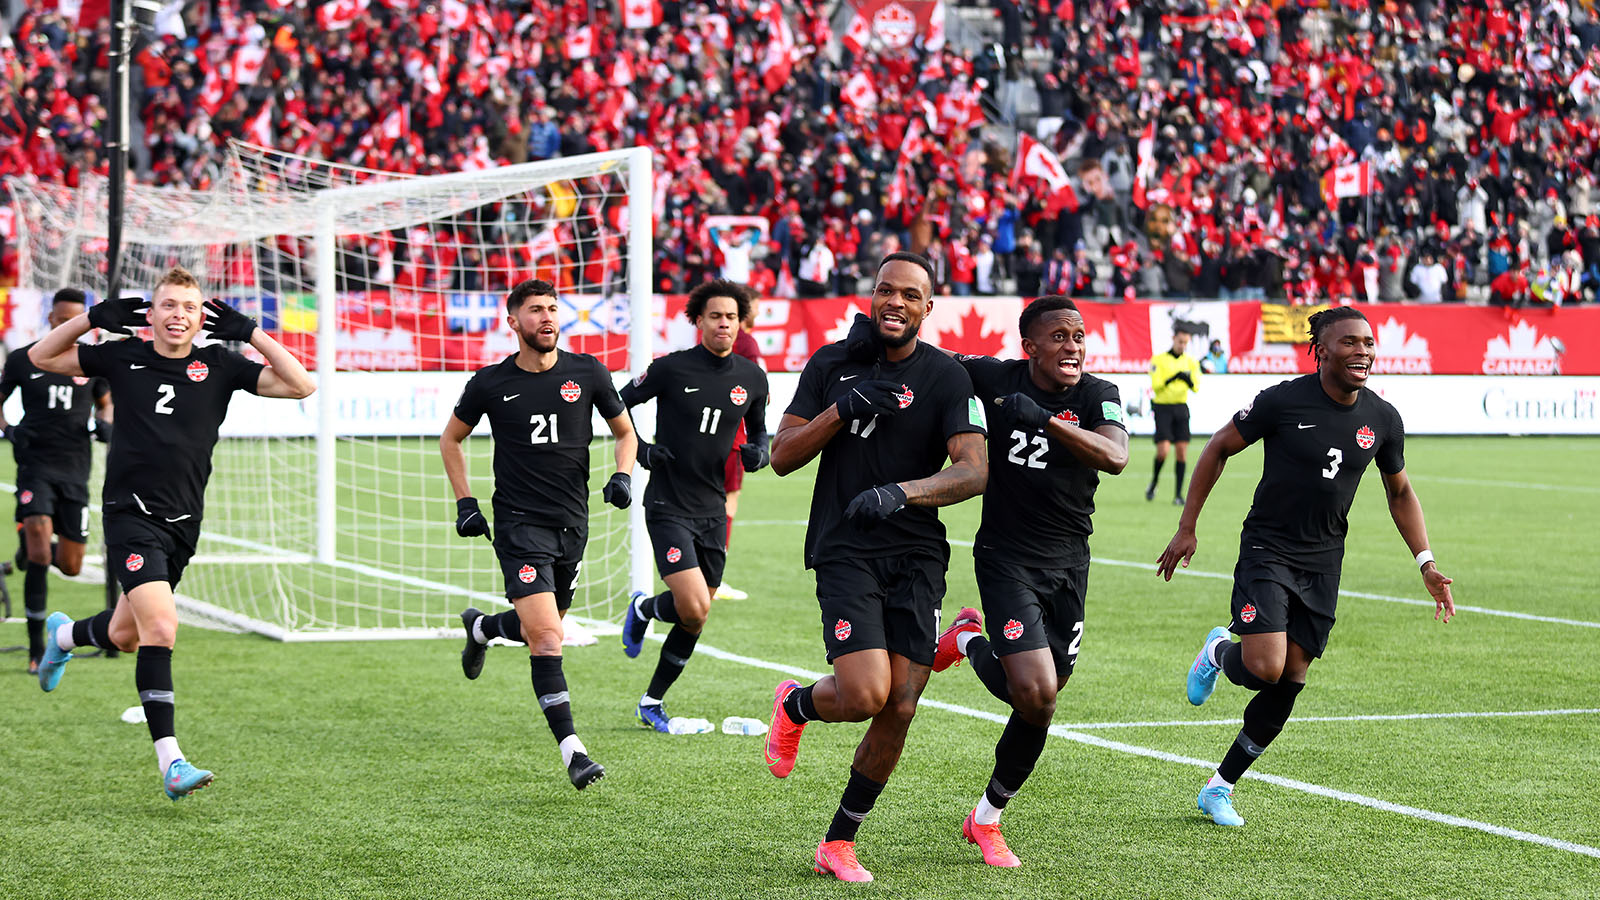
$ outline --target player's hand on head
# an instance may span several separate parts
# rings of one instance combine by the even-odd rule
[[[457,500],[458,513],[455,527],[459,536],[466,537],[485,536],[492,544],[493,540],[490,524],[479,507],[477,499],[471,497],[465,497]]]
[[[997,399],[998,409],[998,416],[1008,423],[1018,425],[1031,430],[1043,430],[1047,425],[1051,416],[1030,397],[1023,393],[1017,392]]]
[[[844,515],[863,530],[871,530],[890,516],[906,506],[906,492],[898,485],[893,483],[863,490],[852,500],[845,510]]]
[[[1157,563],[1157,575],[1170,582],[1172,576],[1180,564],[1186,569],[1197,548],[1197,540],[1195,534],[1179,529],[1162,553]]]
[[[602,489],[602,499],[618,509],[627,509],[631,502],[631,476],[622,472],[616,472]]]
[[[764,442],[752,442],[740,445],[739,450],[742,466],[745,472],[756,472],[770,464],[770,451]]]
[[[91,306],[88,311],[88,320],[91,326],[106,331],[124,335],[132,335],[132,327],[148,324],[145,312],[151,307],[149,302],[136,297],[113,300],[104,300]]]
[[[844,345],[846,358],[855,362],[871,362],[877,359],[880,351],[880,343],[875,324],[870,317],[862,313],[857,313],[850,329],[846,336]]]
[[[866,380],[857,384],[835,403],[841,419],[855,419],[868,418],[875,415],[893,415],[901,409],[899,396],[903,391],[903,386],[894,382],[883,380]]]
[[[249,342],[257,326],[257,321],[219,300],[213,299],[205,302],[205,318],[202,328],[217,339],[222,341]]]
[[[640,466],[649,471],[653,471],[658,467],[668,467],[677,458],[670,448],[640,440],[638,445],[637,460]]]
[[[1436,565],[1424,566],[1422,573],[1426,588],[1436,603],[1435,619],[1448,623],[1456,613],[1450,586],[1454,581],[1443,575]]]

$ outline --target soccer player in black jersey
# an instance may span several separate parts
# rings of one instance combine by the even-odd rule
[[[9,353],[0,374],[0,402],[19,389],[25,418],[14,427],[0,415],[0,432],[12,443],[17,469],[16,521],[21,525],[22,548],[17,558],[24,571],[24,595],[29,643],[28,672],[35,675],[44,650],[44,628],[48,598],[48,568],[53,564],[66,576],[76,575],[81,569],[88,527],[88,481],[90,473],[90,416],[96,420],[93,438],[109,442],[112,426],[112,402],[105,379],[63,376],[40,370],[29,361],[26,346]],[[52,329],[85,312],[85,295],[81,290],[66,288],[55,293],[47,321]]]
[[[1257,693],[1244,709],[1242,729],[1196,803],[1218,825],[1244,825],[1232,803],[1232,787],[1285,726],[1312,661],[1321,656],[1333,625],[1349,511],[1365,468],[1376,458],[1393,520],[1419,568],[1425,586],[1445,623],[1456,613],[1447,578],[1439,571],[1430,552],[1422,508],[1404,469],[1404,425],[1394,407],[1365,387],[1377,350],[1365,315],[1352,307],[1335,307],[1312,315],[1309,325],[1317,371],[1263,390],[1208,441],[1196,465],[1178,530],[1158,560],[1158,574],[1167,580],[1195,554],[1197,518],[1227,459],[1257,440],[1264,440],[1263,472],[1242,529],[1231,602],[1232,624],[1210,630],[1186,678],[1188,700],[1198,706],[1211,696],[1219,670],[1232,682]],[[1229,629],[1242,640],[1228,641]]]
[[[666,591],[650,598],[636,592],[625,613],[621,642],[628,657],[638,657],[650,618],[672,624],[664,641],[654,674],[635,712],[640,723],[659,732],[669,732],[669,717],[661,704],[666,692],[681,674],[706,623],[714,591],[720,584],[726,559],[726,514],[725,465],[742,420],[748,440],[739,447],[745,472],[758,471],[770,462],[765,416],[768,394],[767,376],[753,361],[732,352],[741,321],[749,317],[752,295],[746,287],[721,279],[696,286],[690,295],[684,313],[700,332],[699,345],[659,358],[620,392],[623,402],[630,408],[652,399],[656,401],[655,443],[640,442],[640,463],[651,472],[644,494],[646,524]]]
[[[558,303],[552,283],[532,279],[516,285],[506,299],[508,323],[520,342],[517,353],[476,373],[468,383],[439,441],[444,467],[457,501],[457,533],[464,537],[489,536],[503,570],[506,596],[514,608],[492,616],[470,607],[461,616],[467,635],[461,661],[467,679],[479,677],[488,641],[495,637],[528,644],[533,690],[559,747],[572,784],[580,790],[604,776],[604,767],[591,759],[576,732],[562,662],[563,618],[573,601],[575,583],[588,537],[590,446],[593,437],[592,416],[596,409],[611,428],[617,469],[602,490],[603,500],[622,510],[631,503],[631,473],[636,453],[636,436],[607,369],[592,355],[558,351]],[[488,416],[494,441],[495,489],[492,500],[498,537],[494,535],[471,492],[462,444],[482,417]]]
[[[1014,708],[995,750],[995,766],[986,789],[961,827],[964,837],[978,845],[988,865],[1011,867],[1021,865],[998,831],[1001,812],[1029,776],[1042,752],[1058,695],[1073,671],[1082,639],[1094,499],[1100,472],[1119,474],[1128,462],[1128,436],[1117,386],[1082,371],[1086,336],[1085,322],[1071,299],[1051,295],[1026,306],[1018,322],[1026,359],[1002,361],[986,356],[958,356],[988,414],[990,470],[973,556],[983,616],[965,608],[939,639],[932,670],[941,672],[965,656],[989,692]],[[987,641],[978,631],[987,620]]]
[[[172,659],[178,620],[173,594],[198,540],[212,453],[233,392],[240,389],[266,397],[305,398],[316,388],[303,366],[250,318],[217,301],[204,302],[198,280],[176,266],[160,279],[149,303],[130,299],[103,301],[52,330],[29,350],[29,358],[38,368],[64,376],[104,376],[117,400],[117,427],[109,452],[102,498],[107,561],[124,591],[115,609],[73,623],[59,611],[47,621],[46,650],[38,674],[45,691],[54,690],[73,648],[90,644],[137,652],[135,680],[154,743],[166,795],[174,801],[211,782],[213,773],[194,767],[183,756],[175,736]],[[129,326],[150,325],[153,339],[78,345],[76,340],[92,327],[130,335]],[[267,360],[265,367],[220,344],[193,346],[203,328],[219,341],[247,342]]]
[[[962,365],[918,339],[918,330],[933,304],[933,270],[927,260],[911,253],[891,253],[880,264],[873,295],[871,340],[839,342],[819,348],[808,361],[774,443],[773,469],[782,476],[798,470],[820,455],[806,538],[805,565],[815,571],[825,647],[834,673],[807,687],[786,680],[776,689],[764,759],[775,777],[786,777],[793,769],[802,730],[808,722],[872,722],[856,751],[840,805],[813,859],[816,870],[847,881],[871,881],[872,875],[858,862],[853,847],[859,824],[873,807],[900,756],[911,719],[933,664],[949,549],[936,509],[981,493],[987,473],[984,414]]]

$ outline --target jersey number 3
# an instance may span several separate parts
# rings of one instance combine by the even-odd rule
[[[1007,460],[1017,465],[1040,469],[1046,468],[1046,464],[1041,457],[1048,451],[1048,442],[1046,437],[1042,435],[1030,435],[1016,429],[1011,435],[1016,441],[1008,453]],[[1027,451],[1031,439],[1033,446],[1033,452],[1025,458],[1021,454]]]
[[[1330,480],[1335,478],[1342,463],[1342,451],[1337,448],[1331,448],[1327,451],[1330,462],[1326,469],[1321,470],[1321,475]]]

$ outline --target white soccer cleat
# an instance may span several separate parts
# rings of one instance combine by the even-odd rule
[[[748,599],[749,596],[747,592],[734,588],[726,584],[723,584],[718,586],[714,594],[714,599],[735,601]]]

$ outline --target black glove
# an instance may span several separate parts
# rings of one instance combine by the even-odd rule
[[[458,515],[455,526],[458,535],[464,537],[486,536],[491,543],[493,542],[492,530],[488,521],[480,510],[477,499],[470,497],[465,497],[457,500]]]
[[[14,440],[13,436],[15,431],[15,426],[11,424],[7,423],[0,430],[0,437],[3,437],[7,441],[12,441]]]
[[[1166,384],[1170,384],[1174,381],[1179,380],[1184,381],[1193,390],[1194,384],[1192,377],[1188,371],[1180,371],[1168,379]]]
[[[241,313],[232,307],[218,300],[213,299],[204,303],[206,315],[202,326],[204,330],[220,341],[249,342],[258,325],[256,320]]]
[[[901,409],[897,394],[904,390],[900,384],[884,380],[866,380],[858,383],[835,403],[841,420],[868,418],[874,415],[893,415]]]
[[[91,306],[88,311],[88,320],[93,327],[106,331],[126,335],[132,335],[131,327],[148,325],[148,321],[145,313],[150,307],[150,302],[137,298],[125,298],[117,300],[104,300]]]
[[[755,472],[767,466],[770,462],[770,453],[763,435],[760,440],[744,444],[738,447],[744,472]]]
[[[653,471],[659,466],[667,467],[676,459],[675,455],[669,448],[640,440],[638,443],[637,460],[640,466],[646,470]]]
[[[627,509],[631,502],[631,476],[625,473],[619,472],[613,475],[602,490],[602,497],[604,501],[619,509]]]
[[[894,513],[906,506],[906,492],[897,484],[890,484],[861,491],[847,506],[844,515],[863,530],[871,530]]]
[[[100,442],[109,444],[112,438],[113,428],[113,422],[97,417],[94,419],[95,427],[92,433],[93,439]]]
[[[1029,430],[1044,430],[1052,415],[1038,405],[1032,398],[1023,393],[1018,392],[997,399],[997,416],[1007,422],[1019,425]]]
[[[845,339],[844,345],[846,358],[855,362],[871,362],[877,359],[881,348],[881,344],[874,321],[864,314],[858,312]]]

